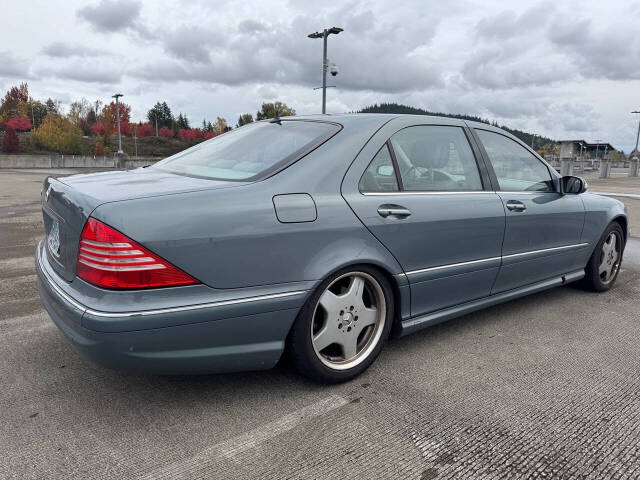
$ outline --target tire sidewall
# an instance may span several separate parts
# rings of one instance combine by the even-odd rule
[[[366,265],[354,265],[335,272],[321,282],[308,299],[300,312],[292,330],[290,338],[290,345],[293,355],[296,368],[305,375],[326,383],[337,383],[347,381],[359,375],[370,366],[380,353],[390,333],[394,319],[394,299],[392,287],[388,280],[377,268]],[[334,280],[343,275],[358,272],[365,273],[373,277],[379,284],[383,292],[386,305],[386,318],[382,333],[376,345],[367,358],[357,365],[349,369],[343,370],[334,370],[323,363],[318,357],[313,346],[311,332],[313,316],[319,299],[326,289]]]

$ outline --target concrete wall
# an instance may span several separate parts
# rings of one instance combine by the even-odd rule
[[[0,154],[0,169],[3,168],[117,168],[115,157],[90,157],[74,155],[40,155],[18,154]],[[159,160],[158,158],[132,157],[128,157],[120,168],[125,168],[129,169],[149,165]]]

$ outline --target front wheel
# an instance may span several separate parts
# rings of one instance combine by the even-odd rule
[[[389,335],[394,316],[393,293],[389,281],[374,268],[367,266],[362,266],[342,270],[332,275],[321,283],[302,309],[292,330],[289,340],[293,361],[298,371],[309,378],[326,383],[337,383],[352,379],[368,368],[378,355]]]
[[[624,248],[624,235],[622,229],[618,223],[614,222],[608,226],[595,249],[585,269],[584,285],[590,290],[600,292],[608,290],[611,288],[615,281],[619,272]]]

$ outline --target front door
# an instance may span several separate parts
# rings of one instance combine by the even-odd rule
[[[476,128],[476,133],[485,151],[499,187],[498,193],[504,205],[506,214],[506,228],[502,252],[502,266],[492,293],[497,293],[568,273],[584,267],[582,249],[589,246],[580,242],[585,215],[582,199],[576,195],[562,195],[558,190],[558,181],[554,179],[548,166],[522,145],[510,138],[497,132]]]
[[[369,230],[398,260],[409,280],[411,292],[411,315],[415,316],[489,295],[500,266],[500,253],[504,230],[505,216],[503,205],[497,194],[488,188],[488,180],[478,167],[482,159],[476,159],[464,128],[459,125],[415,125],[392,129],[391,121],[387,128],[380,132],[367,144],[350,169],[343,185],[343,194],[354,211]]]

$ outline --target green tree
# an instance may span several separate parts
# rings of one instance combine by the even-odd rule
[[[179,113],[179,115],[176,120],[176,123],[177,129],[188,129],[190,128],[188,119],[185,114],[183,117],[182,113]]]
[[[166,102],[157,102],[152,109],[148,110],[147,117],[154,130],[156,127],[159,129],[164,126],[170,128],[174,127],[174,119],[171,111],[169,107]]]
[[[284,103],[279,101],[272,103],[263,103],[260,111],[257,112],[256,116],[256,120],[262,120],[270,118],[275,118],[277,113],[278,117],[291,116],[296,114],[295,110]]]
[[[248,113],[246,113],[240,115],[236,126],[238,127],[254,122],[252,114]]]

